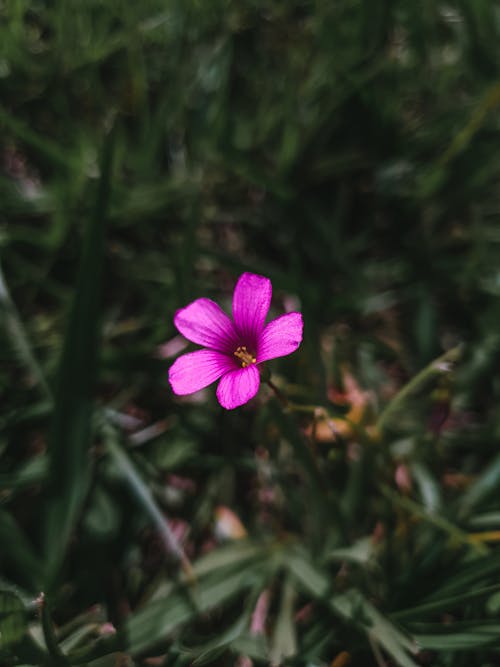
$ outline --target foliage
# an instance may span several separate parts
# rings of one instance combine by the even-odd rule
[[[7,665],[148,665],[226,664],[367,665],[493,666],[499,659],[500,385],[496,374],[500,362],[499,181],[498,139],[500,6],[495,0],[282,2],[251,0],[35,1],[7,0],[0,4],[0,399],[0,663]],[[243,270],[267,275],[274,285],[273,314],[300,308],[305,317],[304,342],[296,354],[270,364],[277,393],[265,386],[251,405],[224,412],[210,391],[195,400],[174,397],[166,373],[181,345],[172,323],[174,310],[203,295],[228,306],[234,282]]]

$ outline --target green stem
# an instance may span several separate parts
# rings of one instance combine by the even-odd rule
[[[433,361],[406,384],[387,405],[380,415],[376,424],[377,429],[381,434],[386,430],[391,421],[400,411],[403,405],[408,398],[419,391],[430,381],[442,375],[451,371],[452,367],[461,357],[463,350],[463,346],[459,345],[447,351],[444,355]]]
[[[306,405],[295,403],[289,400],[282,390],[277,387],[269,376],[264,380],[273,391],[283,407],[290,412],[312,414],[314,420],[320,418],[325,420],[333,435],[336,438],[341,437],[331,417],[328,413],[326,409],[321,406],[313,405]]]
[[[50,657],[48,664],[53,667],[66,667],[70,664],[66,657],[60,649],[54,629],[52,618],[50,612],[48,600],[42,592],[39,599],[39,606],[41,619],[41,623],[45,642]]]
[[[483,544],[476,544],[471,538],[468,533],[459,528],[443,517],[428,512],[417,503],[409,498],[401,496],[387,487],[382,487],[381,491],[385,497],[395,504],[417,517],[433,525],[449,535],[450,539],[457,543],[463,544],[483,555],[487,554],[490,550]]]
[[[291,406],[290,402],[283,392],[273,382],[269,376],[265,381],[272,390],[284,408],[289,408]]]

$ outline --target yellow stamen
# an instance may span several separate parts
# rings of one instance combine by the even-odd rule
[[[240,360],[242,368],[244,368],[252,364],[256,364],[256,357],[248,352],[246,346],[239,346],[233,354]]]

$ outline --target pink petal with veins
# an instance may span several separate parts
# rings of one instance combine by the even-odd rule
[[[234,289],[232,310],[234,322],[237,330],[243,340],[243,344],[250,345],[255,344],[264,327],[265,320],[269,310],[272,293],[271,281],[267,278],[256,274],[244,273],[239,279]]]
[[[226,409],[233,409],[244,404],[256,395],[260,384],[260,376],[255,364],[245,368],[241,368],[227,373],[221,378],[216,392],[219,403]]]
[[[169,379],[173,392],[178,395],[185,395],[193,393],[206,387],[217,380],[224,374],[235,369],[236,365],[231,358],[217,351],[203,349],[183,355],[176,360],[169,370]]]
[[[257,349],[257,361],[260,363],[274,358],[288,355],[295,351],[299,346],[302,340],[303,330],[303,322],[301,313],[287,313],[277,318],[269,323],[259,337]]]
[[[174,324],[182,335],[190,341],[221,352],[232,353],[236,347],[236,332],[233,323],[226,313],[212,300],[205,298],[200,298],[175,313]]]

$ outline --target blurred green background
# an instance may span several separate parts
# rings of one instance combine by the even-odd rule
[[[276,1],[242,0],[44,1],[3,0],[0,9],[0,664],[185,665],[194,664],[386,665],[495,666],[500,661],[500,407],[500,224],[500,3],[495,0],[388,0]],[[266,386],[250,404],[230,413],[219,407],[212,388],[192,400],[173,397],[167,371],[181,344],[172,322],[175,310],[200,296],[211,297],[229,310],[233,286],[243,270],[267,275],[274,285],[272,315],[299,308],[305,317],[304,341],[296,354],[271,364],[274,381],[293,402],[286,410]]]

